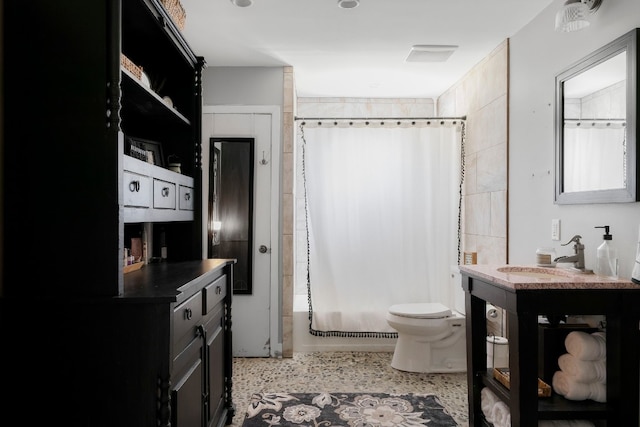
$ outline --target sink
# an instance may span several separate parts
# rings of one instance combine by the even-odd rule
[[[574,275],[576,273],[562,270],[557,270],[549,268],[531,267],[509,266],[497,268],[497,271],[514,275],[542,279],[556,279],[559,277],[569,277]]]

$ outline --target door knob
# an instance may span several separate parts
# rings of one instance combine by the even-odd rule
[[[267,253],[268,251],[268,250],[267,246],[263,245],[260,245],[259,250],[260,253]]]

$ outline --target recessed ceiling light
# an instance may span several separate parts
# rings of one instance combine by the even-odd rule
[[[230,0],[233,5],[240,7],[248,7],[252,5],[253,4],[253,0]]]
[[[411,50],[405,61],[408,62],[445,62],[458,47],[457,45],[413,45]]]
[[[349,9],[354,8],[358,6],[360,2],[359,0],[338,0],[338,6],[341,8]]]

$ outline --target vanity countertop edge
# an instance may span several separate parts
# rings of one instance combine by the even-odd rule
[[[586,289],[621,289],[640,290],[640,286],[628,280],[608,278],[594,274],[575,273],[565,269],[554,267],[542,267],[523,265],[495,265],[473,264],[459,266],[461,273],[481,279],[500,287],[515,291],[519,290]],[[524,272],[543,271],[555,276],[552,278],[545,278],[529,277],[515,273],[498,271],[506,267],[516,267]]]

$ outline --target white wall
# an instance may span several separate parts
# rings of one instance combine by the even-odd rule
[[[554,247],[558,256],[572,254],[572,245],[561,247],[575,234],[581,235],[585,248],[585,260],[587,268],[594,268],[597,245],[601,244],[603,231],[594,226],[610,225],[614,245],[619,249],[619,277],[629,279],[635,257],[640,219],[640,203],[614,204],[554,205],[554,117],[555,75],[602,46],[640,25],[640,0],[604,0],[588,28],[572,33],[554,32],[555,13],[565,1],[556,0],[528,25],[510,39],[509,152],[509,184],[508,191],[509,227],[508,251],[510,264],[534,264],[536,247],[545,246]],[[551,221],[554,217],[561,219],[561,241],[551,241]]]
[[[203,72],[203,92],[202,96],[204,105],[283,105],[283,93],[284,71],[283,67],[208,67]]]

